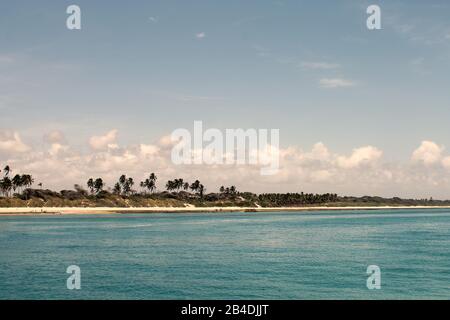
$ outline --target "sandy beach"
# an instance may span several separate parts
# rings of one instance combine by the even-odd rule
[[[110,214],[155,213],[199,213],[222,212],[279,212],[284,211],[295,212],[331,210],[336,211],[361,210],[390,210],[413,209],[450,209],[450,206],[369,206],[365,207],[359,206],[337,207],[320,207],[316,206],[306,207],[242,207],[196,207],[191,206],[187,207],[108,207],[87,208],[67,207],[57,207],[13,208],[0,208],[0,216],[23,215],[81,215],[104,214]]]

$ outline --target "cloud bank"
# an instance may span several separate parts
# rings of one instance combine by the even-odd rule
[[[72,188],[74,184],[84,184],[89,177],[102,177],[110,188],[121,174],[127,174],[139,181],[152,172],[158,173],[160,191],[167,180],[178,177],[188,180],[200,179],[207,187],[208,192],[216,191],[222,185],[236,185],[238,189],[256,192],[334,192],[344,195],[365,195],[396,196],[416,198],[433,197],[443,199],[450,198],[450,155],[445,153],[445,147],[431,141],[424,141],[418,144],[417,149],[411,151],[410,160],[403,163],[392,163],[385,160],[383,151],[376,147],[368,145],[355,148],[347,154],[334,153],[323,142],[318,142],[309,150],[304,150],[297,146],[291,146],[280,149],[280,171],[274,176],[260,176],[260,166],[254,165],[174,165],[171,160],[171,151],[174,144],[168,136],[164,136],[152,143],[146,142],[122,147],[117,143],[118,130],[114,129],[102,134],[93,136],[87,142],[85,151],[78,150],[68,144],[62,132],[52,132],[44,135],[44,148],[33,148],[23,141],[18,132],[0,131],[0,165],[8,164],[17,172],[30,173],[35,177],[35,181],[44,183],[44,187],[59,189]]]

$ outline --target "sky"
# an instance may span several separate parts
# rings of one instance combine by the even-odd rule
[[[76,183],[82,184],[91,176],[102,176],[110,185],[122,173],[133,175],[137,181],[150,172],[156,172],[162,180],[178,176],[188,179],[200,178],[211,192],[221,185],[236,185],[238,189],[259,192],[335,192],[339,194],[450,198],[450,136],[448,126],[450,115],[450,3],[444,0],[424,1],[405,0],[375,1],[348,0],[336,1],[273,1],[265,0],[235,1],[117,1],[28,1],[0,2],[0,165],[9,163],[14,171],[31,173],[48,188],[69,188]],[[202,120],[205,127],[223,129],[232,128],[280,129],[281,170],[278,175],[261,178],[258,170],[249,166],[174,166],[169,157],[171,145],[166,137],[177,128],[192,129],[195,120]],[[371,3],[381,7],[381,30],[368,30],[366,9]],[[81,8],[81,30],[68,30],[66,8],[74,3]]]

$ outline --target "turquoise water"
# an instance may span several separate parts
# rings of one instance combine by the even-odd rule
[[[450,298],[450,210],[400,210],[396,211],[367,211],[292,213],[244,213],[117,215],[17,217],[0,217],[0,299],[290,299],[375,299]],[[66,285],[66,267],[77,264],[81,269],[81,290],[67,290]],[[381,269],[381,290],[367,290],[367,265],[378,265]]]

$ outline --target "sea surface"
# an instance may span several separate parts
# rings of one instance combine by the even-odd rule
[[[421,210],[344,211],[252,213],[141,214],[64,216],[18,216],[0,217],[0,299],[419,299],[450,299],[450,211],[442,209]],[[369,290],[367,286],[367,269],[368,265],[377,265],[381,271],[381,288]],[[81,290],[67,289],[67,266],[75,265],[80,268]]]

